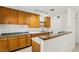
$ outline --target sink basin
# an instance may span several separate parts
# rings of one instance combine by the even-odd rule
[[[57,32],[52,32],[55,34],[62,34],[66,32],[67,31],[61,31]]]

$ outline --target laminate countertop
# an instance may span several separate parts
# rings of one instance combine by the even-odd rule
[[[47,32],[31,32],[33,33],[29,32],[27,33],[23,33],[13,34],[1,35],[0,36],[1,37],[9,37],[22,35],[29,35],[36,34],[45,33]]]
[[[18,34],[6,35],[0,35],[0,37],[10,37],[14,36],[25,35],[29,35],[29,33],[20,33],[22,34]]]
[[[54,38],[65,35],[72,33],[73,32],[62,32],[64,33],[55,34],[51,33],[48,35],[44,35],[39,37],[39,38],[44,40],[48,40],[52,38]]]

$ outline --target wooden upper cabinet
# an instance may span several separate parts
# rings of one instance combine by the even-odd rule
[[[31,14],[29,13],[25,13],[26,18],[25,19],[25,24],[27,24],[28,26],[30,18]]]
[[[0,7],[0,24],[17,24],[18,17],[18,13],[17,10],[12,9],[4,7]]]
[[[26,13],[22,11],[18,11],[18,24],[26,24]]]
[[[8,8],[2,7],[2,14],[1,15],[2,19],[1,23],[4,24],[8,24],[10,19],[10,9]]]
[[[9,24],[17,24],[18,16],[18,11],[13,9],[11,9],[11,14],[9,22]]]
[[[48,17],[44,17],[44,27],[45,27],[49,28],[50,26],[50,17],[46,16]]]
[[[29,21],[28,19],[29,23],[28,26],[31,28],[39,28],[40,26],[40,20],[39,15],[31,14],[30,17]]]
[[[1,23],[2,20],[2,7],[0,5],[0,25],[2,22]]]
[[[0,24],[16,24],[27,25],[31,28],[39,28],[40,26],[40,20],[39,15],[34,14],[27,12],[19,11],[18,9],[18,11],[13,9],[4,7],[0,7]]]

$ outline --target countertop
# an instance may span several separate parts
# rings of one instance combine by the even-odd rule
[[[28,33],[33,34],[43,33],[45,32],[40,32],[42,31],[38,32],[30,32]]]
[[[27,35],[31,33],[20,33],[22,34],[18,34],[10,35],[0,35],[0,37],[9,37],[16,36],[23,35]]]
[[[39,37],[40,39],[47,40],[53,38],[55,38],[61,36],[72,33],[73,32],[62,32],[64,33],[55,34],[51,33],[48,35],[44,35]]]
[[[33,34],[44,33],[42,32],[29,32],[27,33],[21,33],[17,34],[7,35],[0,35],[0,37],[8,37],[15,36],[24,35],[28,35],[29,33],[29,35]]]

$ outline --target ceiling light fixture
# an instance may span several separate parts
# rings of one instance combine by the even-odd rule
[[[50,9],[50,11],[55,11],[55,9]]]
[[[34,8],[35,12],[45,13],[43,14],[47,14],[49,13],[42,10],[36,9],[35,10]]]

